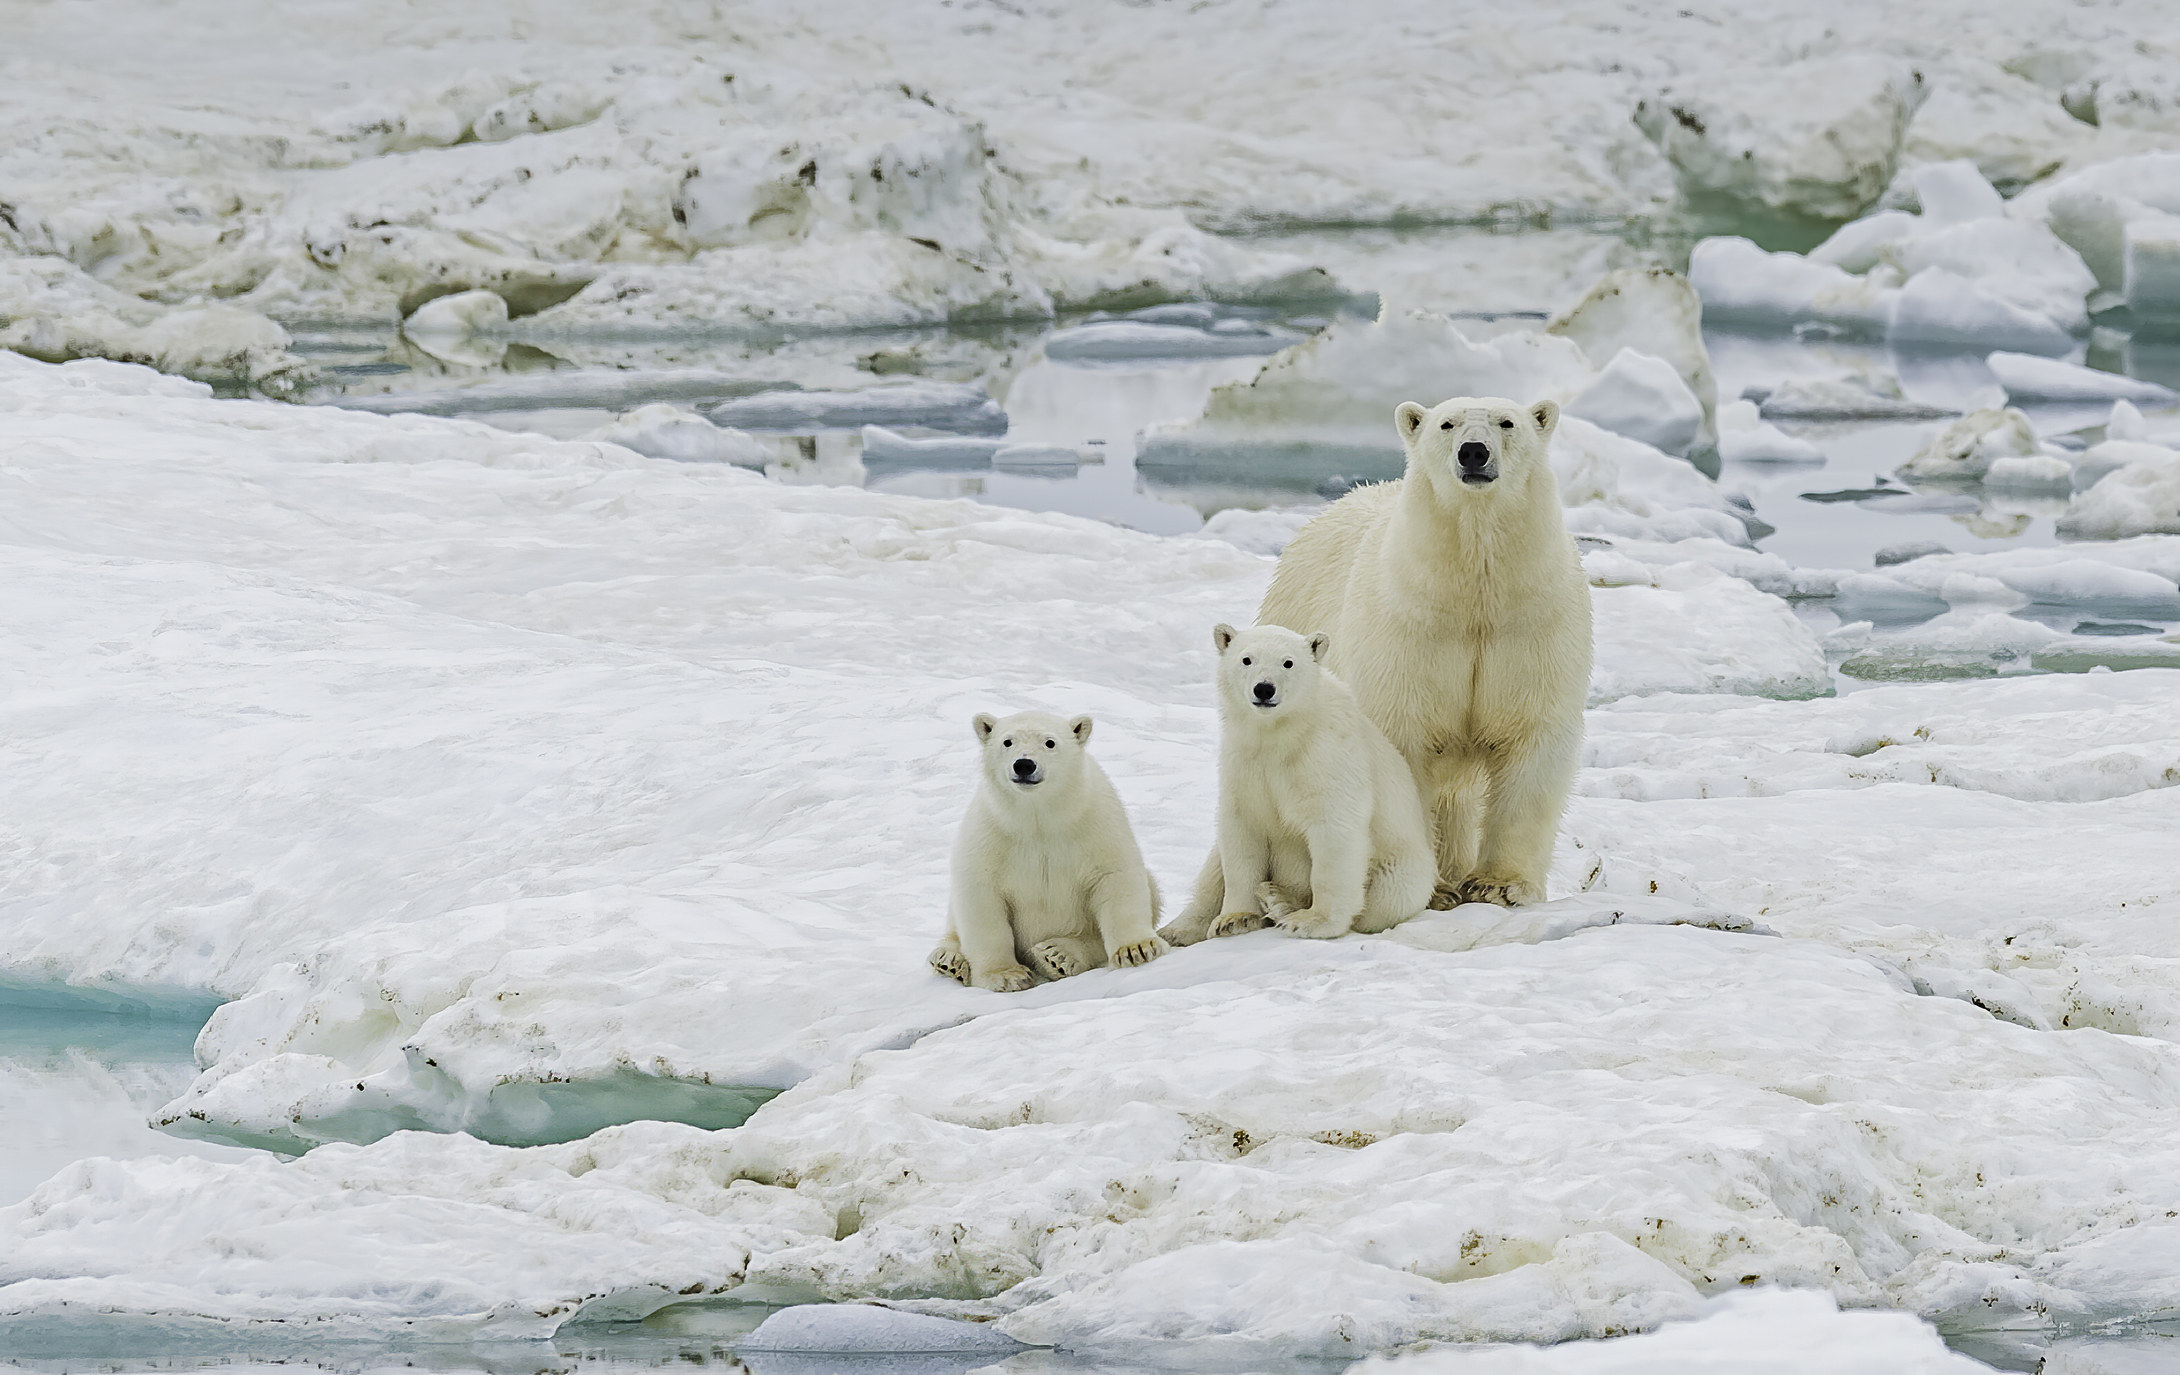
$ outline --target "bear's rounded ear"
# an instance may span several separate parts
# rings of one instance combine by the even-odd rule
[[[1404,444],[1412,441],[1419,431],[1427,414],[1426,409],[1417,402],[1402,402],[1395,410],[1396,429]]]
[[[977,713],[972,720],[972,725],[977,739],[980,743],[986,741],[997,726],[997,719],[988,713]]]
[[[1560,415],[1560,407],[1556,402],[1549,400],[1543,400],[1532,403],[1529,412],[1542,436],[1548,439],[1553,433]]]
[[[1230,625],[1223,622],[1214,626],[1212,633],[1212,638],[1217,652],[1223,656],[1238,632]]]
[[[1078,745],[1086,745],[1091,736],[1093,725],[1092,718],[1086,714],[1073,718],[1068,725]]]
[[[1329,648],[1329,635],[1323,632],[1319,632],[1310,636],[1308,644],[1314,661],[1322,663]]]

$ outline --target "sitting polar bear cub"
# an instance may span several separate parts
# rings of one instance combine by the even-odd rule
[[[1239,632],[1222,623],[1214,629],[1222,732],[1217,852],[1205,865],[1189,908],[1162,934],[1176,945],[1276,924],[1293,935],[1320,938],[1386,930],[1424,910],[1434,890],[1436,867],[1424,812],[1409,768],[1339,678],[1322,667],[1329,638],[1266,625]]]
[[[947,931],[928,959],[938,973],[979,988],[1008,992],[1030,988],[1033,970],[1053,980],[1094,968],[1145,964],[1168,948],[1156,933],[1159,899],[1116,790],[1084,748],[1092,731],[1090,716],[1062,719],[1033,711],[998,720],[980,712],[972,722],[983,751],[983,779],[956,836]]]
[[[1310,523],[1285,549],[1259,611],[1258,622],[1332,634],[1329,663],[1410,766],[1435,832],[1439,884],[1432,906],[1478,901],[1512,905],[1542,900],[1559,820],[1578,767],[1592,657],[1591,598],[1575,545],[1566,529],[1547,450],[1560,413],[1554,402],[1458,397],[1431,408],[1403,402],[1393,416],[1408,459],[1403,479],[1356,489]]]

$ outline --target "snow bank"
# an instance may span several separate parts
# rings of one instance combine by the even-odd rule
[[[1706,417],[1704,407],[1669,362],[1627,347],[1614,354],[1598,377],[1566,406],[1566,414],[1589,420],[1608,430],[1634,438],[1671,454],[1685,454],[1703,433]]]
[[[2078,539],[2118,539],[2147,534],[2180,534],[2180,452],[2168,451],[2139,458],[2099,477],[2092,486],[2075,497],[2057,523],[2060,534]]]
[[[51,362],[94,357],[146,364],[189,377],[246,381],[268,391],[291,392],[309,384],[313,370],[288,350],[288,332],[263,315],[220,303],[177,310],[129,296],[89,276],[64,259],[12,258],[0,253],[0,349]]]
[[[1930,1325],[1898,1312],[1841,1311],[1826,1294],[1767,1289],[1714,1300],[1696,1317],[1670,1323],[1653,1332],[1615,1340],[1573,1342],[1547,1348],[1441,1348],[1399,1357],[1375,1357],[1357,1367],[1358,1375],[1748,1375],[1861,1375],[1880,1370],[1896,1375],[1977,1375],[1990,1367],[1948,1349]]]
[[[979,385],[915,380],[848,391],[775,390],[708,404],[704,410],[714,425],[763,430],[805,431],[819,429],[851,429],[866,426],[911,426],[969,434],[1005,434],[1008,424],[1006,413]]]

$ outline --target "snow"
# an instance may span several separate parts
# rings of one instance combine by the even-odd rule
[[[2077,495],[2057,522],[2060,534],[2077,539],[2120,539],[2152,533],[2180,534],[2180,453],[2167,449],[2137,457],[2095,479],[2094,485]],[[2084,460],[2101,458],[2120,445],[2110,442],[2091,449]],[[2128,444],[2130,450],[2155,450],[2159,446]]]
[[[1666,362],[1700,406],[1704,426],[1709,426],[1717,403],[1717,390],[1702,330],[1703,302],[1686,277],[1660,268],[1639,271],[1624,269],[1603,273],[1577,302],[1555,314],[1547,323],[1545,333],[1574,341],[1592,363],[1605,359],[1608,372],[1624,349]],[[1632,436],[1652,442],[1639,433]]]
[[[1933,1328],[1901,1313],[1842,1311],[1825,1294],[1768,1288],[1714,1299],[1698,1315],[1631,1338],[1570,1343],[1548,1348],[1440,1348],[1404,1356],[1374,1357],[1357,1367],[1357,1375],[1738,1375],[1759,1370],[1768,1375],[1861,1375],[1880,1370],[1892,1375],[1975,1375],[1990,1368],[1947,1349]]]
[[[1851,217],[1875,201],[1893,175],[1900,142],[1923,93],[1923,75],[1906,63],[1862,51],[1752,69],[1707,72],[1702,82],[1676,84],[1635,106],[1635,120],[1671,163],[1683,193],[1696,202],[1721,201],[1774,214],[1835,221]]]
[[[207,1071],[164,1113],[211,1135],[317,1148],[295,1161],[82,1161],[0,1216],[0,1330],[24,1332],[95,1302],[106,1325],[310,1323],[326,1335],[522,1336],[722,1293],[766,1302],[906,1298],[929,1317],[987,1319],[1012,1338],[1129,1358],[1187,1342],[1210,1359],[1360,1353],[1413,1340],[1563,1341],[1657,1326],[1752,1278],[1967,1326],[2142,1315],[2174,1302],[2167,1200],[2179,1197],[2180,1006],[2169,922],[2174,671],[1927,684],[1796,701],[1830,686],[1821,646],[1783,602],[1669,544],[1613,541],[1648,579],[1595,589],[1600,695],[1590,734],[1547,905],[1431,913],[1382,938],[1306,944],[1263,932],[1007,996],[958,989],[924,971],[975,709],[1038,703],[1096,714],[1101,752],[1168,887],[1201,857],[1214,732],[1202,625],[1249,614],[1270,564],[1212,539],[1161,540],[1067,518],[808,486],[455,422],[217,400],[138,368],[0,366],[7,475],[11,689],[38,728],[9,734],[7,978],[201,987],[232,997],[201,1038]],[[1982,580],[2079,597],[2173,591],[2174,539],[1925,558],[1889,571],[1988,600]],[[1625,505],[1726,501],[1686,463],[1570,419],[1568,465]],[[644,1121],[560,1144],[492,1145],[451,1129],[544,1142],[661,1108],[734,1131]]]
[[[1926,209],[1919,215],[1888,209],[1844,225],[1808,254],[1766,253],[1744,238],[1706,239],[1695,248],[1689,272],[1709,319],[1775,327],[1811,322],[1921,347],[1994,347],[2043,355],[2066,354],[2088,323],[2086,301],[2099,280],[2076,250],[2040,222],[2013,216],[1973,164],[1964,160],[1916,168],[1911,178]]]
[[[761,441],[741,431],[719,426],[687,409],[667,403],[654,403],[623,413],[608,424],[586,434],[585,439],[621,445],[647,457],[689,462],[723,462],[759,467],[774,457],[772,450]]]
[[[1209,328],[1190,323],[1147,320],[1137,318],[1099,321],[1056,330],[1044,340],[1046,357],[1071,360],[1096,360],[1208,356],[1237,356],[1271,354],[1300,340],[1295,331],[1253,324],[1245,319],[1230,317]]]
[[[523,1142],[578,1134],[648,1099],[694,1120],[724,1123],[833,1058],[951,1022],[988,996],[941,987],[921,970],[925,930],[889,923],[881,940],[831,896],[842,882],[919,883],[930,911],[942,900],[945,815],[973,712],[1013,700],[1051,702],[1107,717],[1099,753],[1136,807],[1176,806],[1153,861],[1179,873],[1203,823],[1184,760],[1212,758],[1204,625],[1250,614],[1270,563],[1211,540],[1165,541],[1076,520],[837,489],[780,487],[728,466],[649,461],[613,443],[556,442],[461,422],[171,396],[183,384],[119,365],[0,363],[12,480],[10,634],[46,646],[17,677],[98,702],[14,744],[11,801],[48,839],[22,857],[7,968],[37,980],[175,982],[232,997],[204,1033],[207,1073],[160,1116],[180,1129],[291,1147],[421,1125]],[[1596,592],[1611,634],[1596,691],[1824,690],[1821,656],[1782,603],[1721,580]],[[50,914],[85,909],[198,914],[185,928],[129,916],[86,941]],[[809,633],[813,617],[873,617],[885,648]],[[1657,465],[1700,497],[1711,485],[1685,464],[1619,439],[1623,459]],[[892,743],[881,772],[854,767],[859,730]],[[838,833],[872,838],[858,867],[828,857]],[[101,864],[120,834],[155,863]],[[154,762],[121,768],[127,741],[161,740]],[[933,832],[900,831],[904,796]],[[754,719],[782,722],[778,736],[728,728]],[[773,839],[719,848],[754,827]],[[142,646],[116,660],[97,644]]]
[[[1566,412],[1673,454],[1686,454],[1703,432],[1705,420],[1704,407],[1671,365],[1657,357],[1625,347],[1615,354],[1593,383],[1567,404]]]

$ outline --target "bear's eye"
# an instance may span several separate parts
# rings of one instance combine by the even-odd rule
[[[1055,741],[1051,739],[1047,739],[1045,742],[1045,747],[1049,750],[1055,748]]]
[[[1293,661],[1290,659],[1285,661],[1283,666],[1287,669],[1292,669],[1294,665]]]
[[[1241,662],[1245,666],[1250,666],[1252,663],[1252,659],[1245,656]]]
[[[1513,422],[1509,419],[1503,419],[1499,422],[1501,429],[1509,429],[1513,428]]]
[[[1441,430],[1450,430],[1454,428],[1450,421],[1444,421],[1441,426]]]
[[[1003,748],[1012,748],[1012,743],[1011,738],[1010,738],[1003,741]]]

